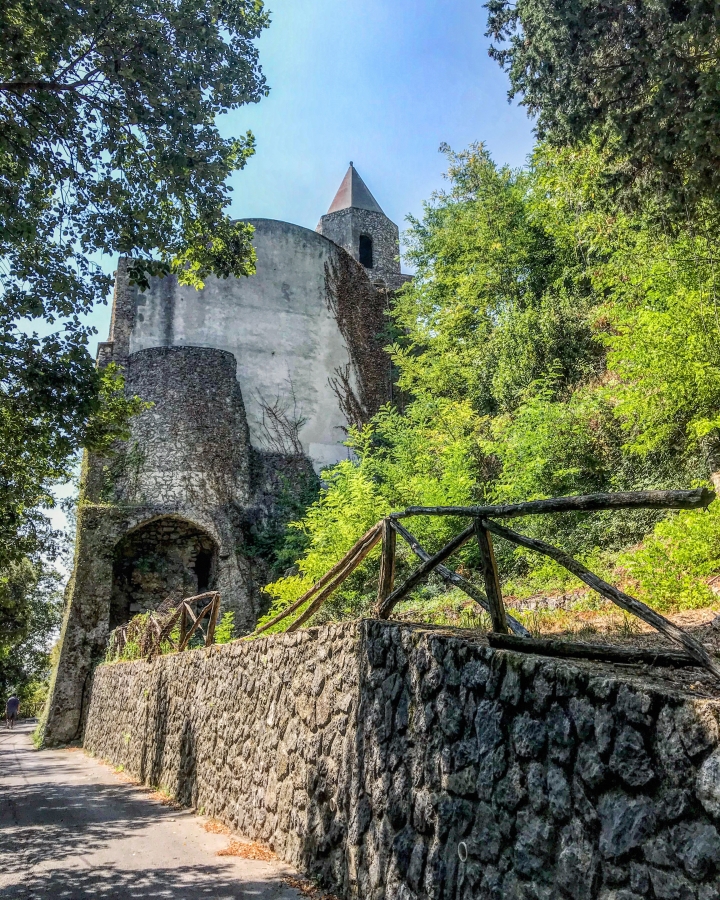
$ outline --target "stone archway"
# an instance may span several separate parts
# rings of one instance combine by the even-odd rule
[[[112,629],[124,624],[135,615],[156,609],[166,598],[182,599],[214,588],[217,575],[218,546],[208,533],[186,520],[176,517],[168,516],[153,519],[129,532],[116,545],[113,557],[113,577],[109,627]]]

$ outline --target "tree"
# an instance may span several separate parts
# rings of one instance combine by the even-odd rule
[[[583,260],[572,240],[548,227],[547,210],[534,204],[535,176],[531,170],[513,170],[495,165],[483,145],[474,145],[462,153],[451,153],[448,148],[450,190],[437,192],[425,206],[422,222],[411,218],[407,255],[416,268],[416,278],[400,294],[393,308],[393,317],[405,339],[392,350],[400,374],[399,385],[411,395],[470,400],[479,414],[493,414],[516,407],[530,384],[553,371],[557,390],[562,391],[602,366],[603,348],[592,333],[589,312],[597,301],[589,283]]]
[[[412,223],[409,239],[416,274],[390,310],[401,339],[391,349],[408,402],[403,412],[384,407],[363,430],[350,433],[354,457],[324,472],[322,494],[293,528],[304,536],[296,574],[280,578],[266,589],[275,600],[271,615],[302,595],[380,518],[403,507],[516,501],[575,493],[679,487],[706,482],[720,460],[720,362],[717,347],[720,329],[713,247],[719,239],[691,228],[659,230],[655,212],[619,208],[603,188],[607,155],[592,144],[571,148],[537,147],[528,168],[516,172],[496,167],[480,145],[450,156],[449,187],[426,204],[423,219]],[[676,546],[681,527],[661,529],[662,512],[643,511],[527,517],[521,530],[572,549],[573,555],[611,567],[616,554],[658,530],[634,569],[626,554],[622,564],[641,583],[641,592],[661,591],[666,604],[674,585],[682,584],[678,604],[698,604],[710,593],[697,579],[717,570],[720,515],[695,528],[684,549]],[[498,540],[495,550],[510,589],[529,592],[572,586],[574,582],[554,564]],[[375,550],[337,591],[319,616],[348,616],[371,610],[376,594],[380,550]],[[447,517],[416,517],[410,527],[428,551],[435,551],[463,526]],[[479,561],[470,542],[454,558],[472,571]],[[655,562],[664,554],[673,577],[649,577]],[[401,541],[398,579],[416,562]]]
[[[83,348],[71,347],[61,352],[46,367],[42,358],[31,358],[23,371],[8,369],[5,374],[0,406],[0,579],[10,563],[16,563],[26,557],[36,560],[41,552],[49,559],[56,553],[57,535],[52,531],[42,509],[54,506],[52,486],[71,477],[78,445],[108,453],[114,440],[128,438],[127,420],[146,406],[139,398],[125,398],[123,375],[114,364],[98,372]]]
[[[688,212],[705,201],[715,202],[720,186],[720,83],[716,77],[720,50],[718,6],[707,0],[660,0],[631,4],[616,0],[600,3],[589,0],[489,0],[489,34],[500,43],[489,51],[510,74],[510,96],[521,95],[523,103],[537,120],[538,137],[558,145],[583,141],[598,133],[607,144],[615,176],[628,188],[643,196],[650,186],[670,201],[670,211],[685,222]]]
[[[99,264],[103,255],[131,255],[131,277],[143,287],[150,276],[175,272],[182,282],[199,286],[207,274],[244,276],[253,270],[252,229],[227,217],[228,175],[244,166],[253,151],[253,136],[223,139],[214,123],[218,113],[257,101],[267,93],[254,41],[268,22],[261,0],[76,0],[60,5],[49,0],[8,0],[0,10],[0,430],[4,442],[0,460],[0,568],[14,529],[30,544],[37,535],[35,507],[49,497],[49,485],[67,474],[68,458],[81,446],[96,446],[119,435],[127,418],[136,408],[124,404],[119,372],[98,373],[87,351],[89,331],[80,318],[98,302],[105,302],[111,283]],[[20,541],[15,548],[20,554],[28,548]]]
[[[0,699],[6,699],[11,691],[18,691],[26,709],[29,696],[49,674],[50,644],[60,625],[62,610],[62,593],[59,587],[59,576],[40,560],[33,562],[24,557],[20,562],[9,564],[0,577]]]

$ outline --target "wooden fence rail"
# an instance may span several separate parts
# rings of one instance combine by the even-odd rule
[[[125,625],[117,628],[110,634],[108,648],[108,658],[120,658],[130,642],[138,643],[138,653],[141,658],[150,658],[161,653],[163,644],[168,644],[174,651],[182,651],[187,648],[194,635],[198,632],[202,635],[204,646],[210,646],[213,642],[220,609],[221,595],[217,592],[208,592],[178,601],[168,597],[156,611],[150,613],[144,621],[132,620]]]
[[[253,638],[308,604],[287,630],[294,631],[315,614],[325,601],[360,564],[381,539],[382,547],[376,611],[379,618],[388,618],[396,605],[433,572],[468,595],[490,614],[492,624],[491,643],[506,642],[520,649],[525,645],[530,652],[538,652],[537,641],[529,641],[529,631],[505,611],[492,535],[553,559],[601,595],[632,615],[641,619],[682,647],[685,654],[647,651],[646,656],[663,660],[665,665],[700,665],[720,680],[720,665],[697,640],[645,604],[604,581],[562,550],[544,542],[518,533],[498,523],[495,519],[574,512],[632,509],[705,509],[716,498],[713,491],[703,488],[689,491],[646,491],[561,497],[515,504],[456,507],[412,507],[391,514],[368,531],[333,568],[296,601],[254,632]],[[470,518],[472,523],[433,555],[429,554],[399,521],[414,516],[450,516]],[[443,564],[472,537],[477,541],[485,589],[484,593],[458,573]],[[422,562],[398,587],[394,587],[398,534]],[[644,653],[607,648],[606,658],[640,658]],[[581,653],[574,644],[576,655],[597,658],[602,648],[587,648]]]

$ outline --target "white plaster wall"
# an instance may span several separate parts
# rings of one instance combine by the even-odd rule
[[[174,278],[153,281],[147,292],[137,295],[135,321],[130,340],[130,352],[161,346],[195,346],[219,348],[234,354],[253,445],[259,448],[266,446],[262,428],[261,398],[271,403],[278,395],[288,400],[292,383],[300,415],[308,420],[300,432],[304,450],[318,469],[349,456],[343,444],[345,420],[328,380],[336,369],[350,362],[344,341],[328,308],[325,295],[325,263],[340,251],[330,240],[306,228],[273,220],[249,219],[255,229],[254,243],[258,258],[256,275],[241,279],[208,278],[202,291],[177,285]]]

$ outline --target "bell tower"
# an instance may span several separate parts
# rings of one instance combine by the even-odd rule
[[[401,274],[399,256],[399,228],[385,214],[356,170],[351,161],[349,168],[327,213],[321,218],[316,231],[342,247],[356,260],[364,266],[371,281],[384,283],[391,292],[401,286],[408,278]]]

